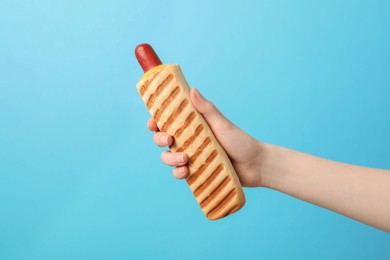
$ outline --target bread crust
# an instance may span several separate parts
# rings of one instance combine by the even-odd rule
[[[197,201],[207,218],[211,220],[219,219],[238,211],[245,203],[245,197],[238,177],[226,153],[215,137],[207,123],[201,114],[195,109],[190,100],[189,96],[190,88],[179,66],[175,64],[165,65],[140,80],[136,86],[142,99],[158,126],[160,130],[169,134],[174,137],[174,142],[170,148],[172,152],[185,152],[190,158],[188,163],[189,175],[186,180]]]

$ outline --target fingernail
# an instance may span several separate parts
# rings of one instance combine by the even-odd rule
[[[185,161],[185,156],[183,153],[180,157],[180,163],[184,163]]]
[[[169,136],[165,135],[163,135],[162,137],[161,135],[161,140],[162,144],[167,145],[168,145],[168,140]]]
[[[169,142],[169,137],[167,134],[164,138],[164,142],[167,146]]]

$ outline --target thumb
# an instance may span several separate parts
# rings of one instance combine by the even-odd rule
[[[215,106],[214,104],[202,96],[200,92],[196,88],[192,88],[190,92],[190,98],[192,103],[197,110],[199,112],[203,115],[206,120],[213,131],[214,132],[225,131],[232,128],[235,125],[227,119]]]

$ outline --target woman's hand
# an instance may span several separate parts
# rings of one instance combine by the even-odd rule
[[[234,167],[243,186],[252,187],[261,186],[262,184],[260,175],[263,155],[263,146],[262,144],[240,129],[226,118],[212,103],[204,98],[197,89],[192,89],[190,93],[190,99],[195,108],[203,115],[217,139],[227,153]],[[183,179],[187,177],[189,172],[186,165],[189,159],[187,154],[181,152],[175,153],[168,151],[164,151],[161,156],[161,160],[166,164],[170,166],[174,166],[173,175],[179,179]],[[170,146],[173,142],[173,137],[166,133],[160,132],[154,120],[151,118],[148,122],[148,129],[156,132],[154,136],[154,141],[158,146],[163,147]]]
[[[249,187],[264,186],[285,193],[297,198],[341,214],[386,231],[390,233],[390,171],[346,164],[328,160],[282,147],[259,142],[247,134],[232,123],[209,101],[204,98],[195,88],[190,91],[190,98],[194,106],[206,119],[214,134],[229,156],[243,186]],[[188,177],[187,155],[183,153],[172,153],[167,151],[162,153],[162,162],[175,167],[173,173],[176,178],[181,179]],[[154,139],[156,144],[163,147],[168,146],[173,143],[173,138],[165,133],[159,132],[156,124],[151,118],[148,123],[148,128],[156,132]]]

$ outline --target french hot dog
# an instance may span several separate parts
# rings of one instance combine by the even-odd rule
[[[201,208],[208,219],[213,220],[219,219],[237,211],[245,204],[245,197],[240,182],[226,153],[216,139],[204,118],[193,106],[189,98],[190,88],[184,77],[179,65],[163,64],[153,49],[149,44],[141,44],[136,47],[135,54],[145,73],[138,82],[137,87],[139,93],[147,108],[156,122],[160,130],[169,134],[174,137],[174,143],[170,148],[172,152],[185,152],[190,158],[188,164],[189,174],[186,180]]]

